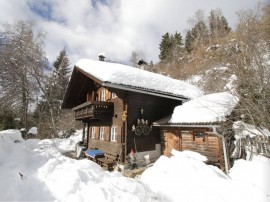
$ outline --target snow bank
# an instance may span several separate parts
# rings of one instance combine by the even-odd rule
[[[23,139],[20,131],[19,130],[15,130],[11,129],[10,130],[0,131],[0,138],[1,142],[6,142],[11,143],[24,141],[24,139]]]
[[[31,139],[26,141],[22,139],[19,131],[4,131],[0,132],[0,191],[1,189],[0,201],[91,201],[151,201],[150,197],[143,184],[132,179],[123,177],[121,173],[113,173],[105,172],[100,166],[93,162],[88,160],[76,160],[63,156],[59,151],[60,142],[68,142],[68,139],[44,140]]]
[[[250,184],[259,189],[266,195],[268,195],[268,201],[270,201],[270,161],[268,158],[261,156],[254,156],[253,160],[251,161],[247,161],[242,159],[238,160],[235,162],[233,167],[230,171],[230,175],[229,176],[234,180],[245,182]]]
[[[260,157],[251,162],[241,160],[237,161],[232,169],[229,177],[217,168],[203,163],[207,158],[197,153],[189,151],[180,152],[173,150],[171,159],[162,155],[153,166],[148,169],[142,174],[141,178],[136,180],[124,177],[118,172],[109,172],[102,170],[100,166],[88,160],[76,160],[63,156],[59,151],[60,139],[54,140],[39,140],[35,139],[24,141],[21,137],[19,131],[14,130],[0,131],[0,191],[1,189],[0,201],[116,201],[130,202],[137,201],[148,202],[152,201],[156,202],[163,201],[185,201],[183,202],[203,201],[212,202],[243,201],[247,202],[252,201],[265,202],[270,200],[269,181],[270,160],[266,158]],[[63,142],[68,140],[62,139]]]
[[[54,145],[60,152],[64,153],[70,151],[75,151],[76,145],[78,142],[82,140],[82,130],[77,130],[75,133],[68,138],[60,139],[56,139],[52,140]]]
[[[179,152],[174,150],[171,158],[161,156],[156,163],[142,174],[141,181],[149,187],[153,192],[157,194],[157,198],[162,201],[185,201],[192,202],[203,201],[207,202],[214,201],[222,202],[233,201],[243,201],[247,202],[262,201],[266,202],[270,199],[269,188],[269,166],[270,160],[265,158],[265,167],[261,163],[261,159],[256,162],[250,162],[252,169],[246,170],[246,167],[237,162],[231,173],[230,178],[227,176],[220,170],[216,167],[209,165],[207,165],[202,162],[203,158],[199,155],[193,152]],[[268,173],[266,176],[261,172],[263,167]],[[261,183],[266,180],[268,180],[266,184]],[[250,178],[255,178],[251,182]],[[255,180],[257,176],[259,180]]]
[[[37,135],[38,133],[38,131],[37,127],[33,127],[29,129],[28,134],[30,134]]]

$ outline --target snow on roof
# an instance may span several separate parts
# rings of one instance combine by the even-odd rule
[[[169,123],[182,123],[182,124],[186,123],[191,124],[191,123],[195,124],[202,123],[209,123],[220,122],[225,121],[227,116],[230,115],[233,110],[238,102],[238,100],[235,96],[228,92],[223,92],[219,93],[216,93],[203,96],[187,102],[182,105],[175,108]]]
[[[192,99],[202,95],[202,91],[196,87],[192,85],[179,80],[173,79],[169,77],[162,75],[143,70],[129,66],[115,63],[111,63],[98,61],[94,61],[89,59],[82,59],[77,62],[75,66],[105,83],[109,83],[114,84],[127,86],[137,88],[144,90],[150,90],[163,93],[172,94],[176,96],[183,96],[187,98]]]

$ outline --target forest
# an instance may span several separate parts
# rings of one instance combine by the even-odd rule
[[[190,27],[184,36],[176,30],[173,34],[168,32],[163,34],[159,45],[160,53],[158,62],[146,61],[144,69],[186,81],[201,88],[205,94],[230,90],[240,101],[232,120],[241,119],[260,128],[270,128],[270,103],[269,99],[270,91],[270,6],[269,3],[250,10],[242,10],[238,12],[238,21],[235,30],[231,28],[220,9],[213,10],[206,14],[202,10],[198,10],[190,20]],[[39,130],[39,138],[54,138],[60,134],[68,135],[78,127],[71,111],[61,109],[61,104],[69,79],[72,70],[67,51],[64,47],[59,47],[59,53],[52,64],[47,60],[44,48],[44,32],[34,30],[35,24],[27,21],[17,21],[16,23],[4,25],[4,29],[0,31],[1,35],[0,42],[0,130],[12,128],[24,129],[22,131],[26,132],[35,125]],[[138,63],[141,58],[140,54],[133,51],[129,60],[131,66],[138,67]]]

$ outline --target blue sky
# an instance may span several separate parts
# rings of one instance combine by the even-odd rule
[[[140,54],[145,60],[157,62],[159,53],[159,45],[162,35],[167,32],[173,33],[178,30],[184,37],[186,31],[190,26],[190,20],[198,9],[203,10],[206,17],[212,9],[221,9],[230,26],[235,28],[238,19],[235,12],[244,9],[254,9],[259,0],[154,0],[52,0],[0,0],[0,6],[1,10],[0,15],[0,26],[5,23],[12,23],[17,20],[32,20],[36,22],[35,29],[40,30],[46,33],[45,46],[45,50],[50,61],[54,61],[58,54],[65,46],[67,50],[73,66],[79,58],[97,59],[97,55],[101,52],[106,52],[106,59],[122,62],[127,62],[133,50]]]

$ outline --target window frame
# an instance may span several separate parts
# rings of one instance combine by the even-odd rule
[[[92,125],[91,132],[91,138],[94,139],[96,134],[96,127],[93,127]]]
[[[193,141],[197,143],[204,143],[208,140],[206,140],[207,136],[205,132],[206,131],[193,131]]]
[[[100,101],[106,101],[106,90],[104,89],[105,90],[101,90]]]
[[[118,136],[117,131],[118,127],[117,126],[113,126],[112,125],[111,130],[110,140],[114,142],[117,142],[117,138]]]
[[[117,98],[117,94],[113,92],[112,93],[111,98],[113,99]]]
[[[100,134],[99,139],[104,140],[105,132],[105,127],[103,126],[101,127],[100,128]]]

